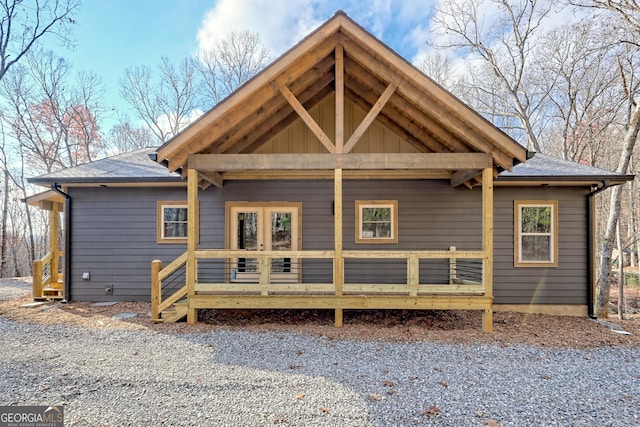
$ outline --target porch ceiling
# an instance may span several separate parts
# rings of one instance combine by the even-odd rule
[[[377,120],[408,143],[419,153],[490,153],[495,167],[510,171],[515,163],[526,161],[525,149],[415,68],[341,12],[340,12],[278,59],[274,63],[171,140],[158,149],[157,161],[168,164],[170,171],[187,169],[189,156],[193,154],[216,154],[222,159],[215,172],[201,175],[201,179],[217,185],[224,177],[224,154],[251,154],[297,119],[302,118],[329,153],[348,154],[358,140],[358,129],[351,135],[344,135],[344,141],[330,140],[322,131],[314,130],[314,122],[304,114],[335,91],[338,101],[343,96],[365,111],[371,111],[369,120]],[[480,171],[460,168],[454,175],[456,185],[475,178]],[[405,168],[398,164],[397,169],[416,169],[415,165]],[[338,123],[335,135],[340,135],[341,127]]]

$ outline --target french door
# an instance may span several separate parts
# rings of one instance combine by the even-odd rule
[[[300,234],[299,204],[295,203],[278,204],[262,204],[248,203],[229,205],[229,248],[251,251],[298,251]],[[232,282],[257,283],[260,275],[260,264],[258,258],[241,257],[230,260],[230,278]],[[271,258],[271,282],[276,283],[297,283],[301,271],[297,260],[288,257]]]

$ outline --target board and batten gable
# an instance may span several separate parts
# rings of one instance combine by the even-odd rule
[[[326,153],[326,149],[304,122],[299,118],[256,150],[256,153],[266,154],[271,153]],[[397,134],[381,123],[379,119],[375,119],[362,135],[351,152],[356,153],[414,153],[419,152]],[[323,131],[332,142],[335,134],[335,94],[330,94],[325,99],[309,110],[309,114]],[[345,135],[351,135],[366,116],[366,111],[356,105],[351,101],[345,98]]]

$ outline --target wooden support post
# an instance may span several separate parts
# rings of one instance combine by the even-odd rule
[[[271,259],[267,257],[259,257],[259,267],[260,271],[259,278],[259,285],[261,292],[261,296],[268,296],[269,294],[268,288],[270,284],[271,266]]]
[[[457,277],[457,258],[449,258],[449,284],[455,284]],[[453,253],[457,250],[455,246],[450,246],[449,251]]]
[[[35,300],[35,298],[42,298],[43,294],[42,275],[42,260],[34,260],[32,266],[32,273],[33,277],[32,290],[32,296]]]
[[[419,258],[415,257],[410,257],[407,261],[407,268],[409,295],[412,296],[417,296],[418,289],[419,285]]]
[[[161,284],[159,278],[159,273],[162,269],[162,260],[153,260],[151,268],[151,321],[160,320],[160,314],[158,309],[161,301]]]
[[[342,296],[344,284],[344,261],[342,252],[343,250],[343,232],[342,230],[343,224],[342,175],[342,169],[335,169],[334,174],[334,249],[335,253],[334,262],[334,278],[335,296]],[[343,321],[343,308],[335,308],[335,327],[342,327]]]
[[[49,227],[49,246],[52,256],[50,264],[50,271],[52,287],[57,287],[59,279],[58,269],[59,271],[59,244],[58,240],[59,224],[59,202],[54,202],[50,212]]]
[[[484,254],[483,271],[483,279],[485,291],[485,296],[492,300],[493,296],[493,231],[494,227],[493,222],[494,213],[493,186],[493,168],[484,168],[482,175],[482,203],[483,225],[483,250]],[[489,308],[483,311],[483,331],[488,332],[492,331],[492,301]]]
[[[198,208],[198,172],[194,169],[188,169],[187,179],[188,207],[188,227],[187,250],[186,275],[187,295],[188,300],[187,307],[187,324],[197,324],[197,309],[191,307],[190,300],[195,294],[196,270],[196,263],[195,252],[197,248],[197,241],[198,239],[197,232],[199,228],[197,222],[199,217],[197,212]]]

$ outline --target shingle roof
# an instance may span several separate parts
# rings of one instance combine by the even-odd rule
[[[561,179],[572,180],[587,180],[611,179],[625,181],[633,179],[633,175],[625,175],[610,171],[586,165],[581,164],[540,153],[536,153],[533,157],[522,163],[515,166],[512,172],[506,171],[501,172],[499,176],[499,180],[511,180],[536,179],[557,180]]]
[[[52,182],[65,183],[90,183],[113,182],[127,183],[142,182],[177,182],[181,180],[180,174],[169,173],[167,168],[150,159],[149,155],[155,153],[156,148],[147,148],[107,158],[29,179],[31,183],[48,185]],[[537,180],[557,180],[588,181],[608,179],[616,181],[626,181],[634,178],[630,175],[624,175],[602,169],[576,163],[540,153],[536,153],[534,157],[514,167],[513,172],[503,171],[497,180],[506,181]]]
[[[146,148],[98,160],[70,168],[28,179],[29,182],[36,184],[47,184],[52,182],[65,183],[77,183],[122,182],[169,182],[181,180],[180,174],[170,173],[167,168],[151,160],[148,155],[155,153],[156,148]]]

